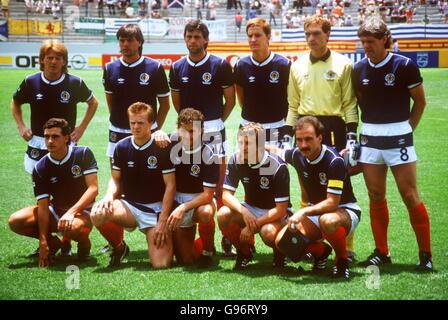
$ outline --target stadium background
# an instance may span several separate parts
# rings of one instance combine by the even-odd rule
[[[62,23],[59,29],[56,25],[65,19],[63,14],[59,20],[33,13],[27,14],[23,2],[10,1],[11,17],[7,24],[0,21],[0,35],[7,29],[5,42],[0,42],[0,227],[0,299],[251,299],[448,299],[448,258],[446,225],[448,220],[447,192],[445,186],[448,177],[447,158],[447,90],[448,70],[439,67],[448,67],[448,32],[437,6],[427,5],[426,13],[432,24],[393,25],[406,35],[399,40],[400,48],[422,67],[428,105],[420,125],[415,134],[415,141],[419,157],[418,168],[419,189],[430,213],[435,273],[422,276],[412,271],[417,258],[417,247],[407,213],[390,174],[388,180],[391,219],[389,233],[393,264],[382,269],[379,277],[356,265],[352,270],[353,278],[349,283],[334,282],[326,278],[299,272],[298,265],[290,263],[284,271],[276,271],[271,268],[271,252],[257,235],[257,253],[250,269],[244,272],[232,272],[233,261],[219,256],[215,267],[206,271],[176,266],[170,270],[156,271],[149,268],[144,237],[138,232],[126,233],[125,237],[131,248],[127,263],[114,272],[106,268],[108,256],[98,252],[104,241],[97,231],[92,232],[92,259],[80,267],[80,288],[71,290],[65,285],[71,274],[66,272],[69,265],[76,264],[75,260],[59,260],[48,270],[38,270],[36,261],[24,257],[37,246],[36,241],[14,235],[7,226],[7,218],[15,210],[34,203],[30,178],[23,169],[22,161],[25,144],[19,135],[9,109],[12,94],[25,76],[38,70],[38,50],[42,40],[49,37],[62,39],[69,49],[70,72],[83,78],[99,100],[99,109],[79,144],[91,146],[97,158],[99,166],[100,197],[104,195],[109,174],[109,166],[105,154],[107,138],[108,117],[101,77],[101,66],[118,53],[118,45],[104,32],[99,34],[91,29],[74,28],[75,22],[97,23],[95,3],[89,3],[89,12],[86,17],[82,4],[78,19],[71,24]],[[226,37],[210,44],[209,51],[235,62],[238,57],[248,54],[244,33],[235,32],[233,9],[227,11],[226,3],[220,2],[217,9],[217,20],[223,20],[215,34]],[[147,34],[143,52],[158,59],[167,67],[186,52],[183,41]],[[358,175],[353,180],[355,191],[363,211],[362,220],[357,233],[356,250],[359,259],[364,259],[373,248],[368,212],[367,192],[362,177]],[[273,40],[289,40],[272,42],[271,49],[294,59],[307,48],[300,30],[283,26],[274,27]],[[358,42],[348,39],[356,28],[341,28],[342,38],[331,40],[330,48],[348,54],[355,62],[363,57]],[[184,9],[170,7],[167,18],[179,22],[186,16],[197,17],[194,5],[187,4]],[[238,104],[226,124],[231,146],[235,147],[235,135],[240,119]],[[300,195],[295,172],[290,169],[292,202],[297,209]],[[171,109],[164,129],[171,131],[175,126],[175,112]],[[420,22],[425,18],[425,7],[418,7],[413,21]],[[356,16],[358,4],[353,2],[346,12]],[[24,106],[25,123],[29,122],[29,108]],[[263,8],[261,15],[269,20],[268,8]],[[216,232],[216,243],[219,251],[220,233]],[[73,3],[64,0],[65,10]],[[311,13],[312,7],[305,7],[304,12]],[[312,266],[300,263],[306,271]],[[42,30],[53,30],[51,34],[43,34]],[[79,110],[79,115],[84,114],[84,104]],[[28,29],[24,35],[23,26]],[[109,18],[105,8],[105,18]],[[47,29],[49,23],[55,25]]]

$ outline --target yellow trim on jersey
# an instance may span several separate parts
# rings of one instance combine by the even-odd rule
[[[339,180],[329,180],[328,183],[328,188],[337,188],[342,189],[343,187],[343,181]]]

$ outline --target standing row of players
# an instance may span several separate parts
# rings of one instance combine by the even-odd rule
[[[252,55],[241,59],[232,70],[226,61],[207,53],[208,28],[198,20],[187,24],[184,35],[189,54],[174,64],[170,72],[171,95],[176,112],[192,106],[203,115],[203,140],[213,146],[212,153],[222,160],[226,144],[224,123],[235,103],[234,86],[242,109],[241,132],[256,132],[260,126],[268,141],[282,147],[289,144],[294,133],[299,144],[298,128],[313,126],[315,138],[340,151],[355,140],[358,120],[355,92],[362,112],[363,125],[361,132],[362,151],[360,160],[369,192],[371,217],[376,249],[365,263],[378,265],[390,262],[387,241],[388,212],[385,197],[385,179],[388,166],[392,168],[399,189],[408,208],[420,250],[419,269],[432,269],[429,235],[429,218],[417,192],[415,174],[415,151],[412,144],[412,133],[421,118],[425,104],[422,80],[418,69],[411,60],[386,52],[391,37],[387,25],[372,17],[362,25],[358,32],[368,57],[352,68],[349,60],[327,48],[330,31],[328,20],[312,16],[305,25],[305,34],[311,53],[291,66],[287,59],[269,51],[270,26],[262,19],[250,20],[246,28]],[[115,144],[133,133],[133,124],[128,124],[127,106],[139,100],[152,106],[151,137],[162,147],[168,144],[169,139],[161,130],[169,108],[169,87],[164,71],[158,62],[142,56],[143,35],[136,25],[126,25],[117,32],[123,58],[107,65],[103,78],[111,117],[108,154],[115,157]],[[45,143],[31,143],[50,114],[44,114],[54,102],[76,105],[77,101],[88,101],[94,111],[90,116],[87,111],[81,130],[73,139],[79,138],[93,114],[97,103],[80,79],[61,72],[57,78],[54,71],[66,65],[67,58],[53,50],[57,45],[51,44],[41,51],[41,67],[43,73],[28,77],[22,84],[13,99],[13,111],[23,137],[30,140],[26,161],[44,154]],[[146,220],[148,211],[161,212],[156,226],[146,233],[157,248],[168,241],[167,231],[176,229],[186,212],[198,207],[178,206],[170,216],[170,209],[162,206],[154,209],[145,202],[129,202],[116,210],[127,213],[114,220],[115,202],[111,200],[120,193],[120,168],[114,161],[106,200],[98,203],[92,219],[113,249],[111,265],[118,265],[129,250],[123,239],[123,227],[131,228],[141,224],[137,218],[131,223],[131,206]],[[246,266],[252,254],[254,232],[260,231],[264,242],[273,247],[281,224],[272,223],[285,211],[274,199],[275,209],[259,207],[249,201],[239,206],[231,194],[237,179],[230,175],[233,156],[229,162],[223,198],[225,206],[218,201],[218,220],[223,233],[238,249],[236,268]],[[314,202],[318,193],[307,189],[306,181],[301,177],[303,208],[289,219],[288,230],[307,234],[304,225],[311,221],[320,229],[337,253],[336,274],[348,276],[345,236],[351,234],[360,216],[356,206],[328,229],[322,217],[328,208],[338,208],[340,199],[335,207],[334,194],[339,195],[345,184],[339,180],[328,179],[328,174],[319,171],[319,182],[329,188],[323,204]],[[209,261],[214,249],[209,240],[214,229],[214,205],[210,204],[194,221],[199,221],[199,240],[194,243],[203,261]],[[31,104],[33,137],[21,119],[20,105],[27,102]],[[310,163],[320,162],[324,146],[319,146],[316,158],[305,156],[311,147],[307,146],[297,151]],[[76,110],[68,116],[55,105],[52,116],[65,117],[73,128],[76,121]],[[316,263],[325,260],[329,253],[328,247],[317,245],[317,252],[313,253]],[[220,178],[213,193],[204,186],[204,199],[215,192],[221,200],[219,188],[222,184],[224,164],[221,160]],[[151,259],[154,266],[167,266],[169,254],[157,255]],[[291,127],[307,115],[315,115],[320,122]],[[290,249],[274,250],[276,264],[282,264]],[[11,227],[23,226],[20,214],[10,218]],[[263,156],[248,164],[259,170],[265,160]],[[168,173],[162,177],[167,189],[172,190]],[[263,224],[259,224],[248,213],[259,215]],[[259,178],[259,189],[271,181]],[[137,149],[146,145],[132,143],[133,139],[125,139]],[[245,175],[242,180],[244,187],[252,180]],[[326,130],[319,131],[319,123],[323,123]],[[247,200],[253,190],[245,190]],[[195,202],[187,197],[179,202]],[[181,236],[190,239],[192,235],[187,232]],[[308,242],[317,236],[304,236]],[[377,92],[388,92],[387,99]],[[317,221],[306,216],[321,216]],[[189,261],[191,255],[179,259]],[[410,96],[415,101],[411,109]],[[235,212],[240,212],[240,218],[235,218]],[[147,167],[153,166],[148,158]],[[41,101],[52,96],[53,100]]]

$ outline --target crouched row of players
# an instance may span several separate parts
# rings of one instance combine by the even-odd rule
[[[18,234],[39,239],[39,267],[49,266],[54,255],[63,246],[56,234],[57,232],[78,242],[78,260],[85,260],[89,256],[91,245],[89,238],[92,226],[96,227],[112,247],[110,266],[118,266],[129,253],[129,248],[114,228],[138,229],[146,235],[150,263],[155,268],[169,268],[175,255],[178,263],[189,265],[197,261],[200,266],[211,266],[214,252],[214,214],[217,208],[213,198],[219,179],[219,165],[222,160],[210,145],[204,144],[202,138],[204,118],[201,112],[190,108],[182,110],[178,118],[178,131],[171,136],[171,144],[168,148],[155,143],[151,133],[154,116],[151,106],[136,102],[127,109],[132,135],[120,141],[114,151],[112,173],[105,198],[94,204],[98,192],[97,165],[93,154],[88,147],[70,145],[70,128],[64,119],[51,119],[44,125],[44,137],[49,153],[39,161],[33,172],[34,190],[38,205],[25,208],[13,214],[9,220],[10,228]],[[284,150],[265,145],[265,131],[259,123],[249,123],[240,127],[238,134],[238,150],[229,160],[224,184],[223,205],[218,211],[219,228],[238,250],[234,269],[245,269],[252,258],[254,234],[259,233],[264,243],[274,250],[274,267],[284,267],[286,256],[297,262],[309,252],[314,256],[314,271],[325,270],[327,258],[334,248],[336,255],[333,276],[349,278],[349,273],[345,239],[356,227],[360,219],[360,209],[356,203],[344,161],[335,150],[322,144],[323,125],[314,117],[302,117],[296,122],[296,149]],[[309,203],[293,214],[290,201],[290,181],[287,163],[295,168],[302,183],[302,191]],[[245,199],[242,203],[234,196],[240,181],[244,186]],[[196,225],[199,224],[199,238],[195,241]],[[324,237],[332,247],[321,241]]]

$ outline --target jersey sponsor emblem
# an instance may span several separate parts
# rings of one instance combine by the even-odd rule
[[[279,81],[279,76],[280,78],[279,72],[275,71],[273,71],[271,72],[269,78],[270,76],[269,82],[272,83],[278,83]]]
[[[117,140],[117,134],[114,132],[110,132],[110,138],[111,142],[116,142]]]
[[[250,76],[248,79],[249,83],[254,83],[255,81],[255,77],[254,76]]]
[[[40,94],[40,93],[36,95],[36,100],[42,100],[43,98],[43,94]]]
[[[324,78],[327,80],[331,81],[335,80],[337,76],[336,72],[335,72],[331,70],[327,71],[324,75]]]
[[[142,73],[139,78],[140,80],[140,84],[143,85],[148,85],[148,84],[150,77],[147,73]]]
[[[148,168],[151,169],[157,168],[157,158],[155,156],[151,156],[147,158],[149,159],[147,161],[148,165]]]
[[[385,80],[385,85],[388,86],[394,86],[395,84],[395,75],[392,73],[388,73],[387,75],[386,73]]]
[[[38,149],[33,149],[35,148],[31,149],[30,154],[31,158],[36,159],[39,157],[39,153],[40,154]]]
[[[263,189],[268,189],[269,187],[269,179],[266,177],[261,177],[260,180],[260,187]]]
[[[200,169],[199,165],[196,165],[196,164],[192,166],[191,169],[191,173],[189,173],[193,176],[198,177],[199,173],[200,173]]]
[[[120,78],[117,79],[118,84],[124,84],[125,80],[126,79]]]
[[[74,165],[73,167],[72,165],[71,171],[75,178],[80,176],[81,174],[81,169],[79,165]]]
[[[67,103],[68,102],[70,98],[70,94],[66,91],[62,91],[60,97],[60,99],[61,97],[60,102],[65,103]]]
[[[202,77],[203,81],[201,82],[206,85],[210,85],[211,83],[212,75],[208,72],[207,72],[203,74]]]
[[[360,141],[361,145],[367,145],[368,141],[367,137],[365,136],[361,136],[361,137]]]
[[[242,182],[245,183],[249,183],[250,180],[249,177],[243,177]]]
[[[368,79],[363,79],[362,82],[363,85],[365,86],[369,84],[370,80]]]
[[[308,178],[309,176],[308,172],[305,172],[304,170],[303,174],[304,178]]]
[[[327,183],[327,178],[326,173],[322,172],[320,172],[319,175],[319,180],[321,185],[326,185]]]
[[[132,161],[128,161],[128,163],[127,163],[129,168],[133,168],[134,166],[134,162]]]
[[[189,78],[187,77],[182,77],[181,79],[182,83],[188,83],[189,82]]]
[[[52,183],[53,184],[58,182],[58,181],[57,177],[51,177],[50,179],[50,183]]]

